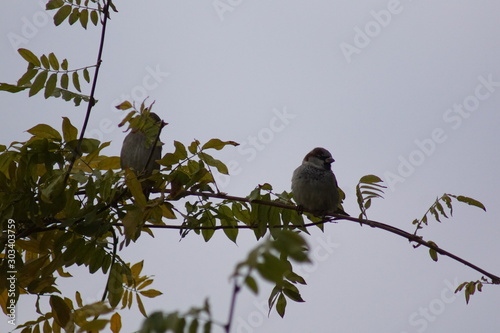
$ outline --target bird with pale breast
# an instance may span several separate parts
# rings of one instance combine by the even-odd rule
[[[301,165],[295,169],[292,179],[292,188],[293,196],[297,204],[305,210],[310,212],[318,216],[323,216],[331,214],[340,214],[347,215],[340,206],[341,200],[338,186],[336,178],[331,169],[331,164],[335,161],[329,151],[318,146],[308,153],[304,158]]]

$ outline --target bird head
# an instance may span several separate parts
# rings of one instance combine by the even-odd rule
[[[315,167],[320,169],[329,170],[331,169],[331,164],[335,161],[332,157],[331,153],[327,150],[320,147],[315,148],[306,155],[303,161],[303,164],[307,164]]]

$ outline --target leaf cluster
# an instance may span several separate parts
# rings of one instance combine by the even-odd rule
[[[6,252],[0,254],[0,304],[5,314],[11,297],[7,297],[7,272],[15,270],[18,274],[15,295],[16,301],[19,294],[52,295],[52,313],[42,314],[43,320],[23,326],[23,332],[36,332],[38,325],[51,326],[45,320],[58,317],[66,318],[67,309],[58,297],[57,279],[72,277],[65,269],[74,265],[87,267],[91,275],[99,271],[110,276],[107,287],[109,303],[113,309],[123,297],[127,300],[125,304],[130,308],[132,293],[136,293],[136,299],[141,313],[146,314],[139,295],[156,298],[160,292],[143,288],[152,283],[152,279],[139,276],[140,271],[134,265],[131,270],[116,254],[116,244],[112,226],[119,218],[109,203],[116,202],[122,190],[116,186],[122,176],[112,170],[119,168],[119,158],[101,155],[101,151],[110,144],[93,139],[83,139],[77,160],[65,184],[69,161],[76,152],[78,131],[67,118],[63,118],[61,133],[49,125],[39,124],[28,130],[32,136],[27,142],[14,142],[8,147],[0,146],[0,210],[2,233],[0,237],[0,247],[3,251],[9,248],[15,258],[15,267],[11,267]],[[82,328],[92,324],[79,319],[77,309],[68,305],[71,315],[67,321],[55,320],[56,324],[64,328],[67,322]],[[15,233],[15,246],[7,247],[10,230]],[[8,220],[14,221],[14,230],[8,228]]]
[[[194,307],[183,313],[177,311],[165,314],[161,312],[153,312],[143,323],[140,333],[160,333],[164,332],[183,333],[195,333],[199,332],[206,333],[210,333],[212,329],[213,321],[209,302],[206,299],[202,307]]]
[[[90,18],[91,23],[96,27],[99,22],[99,15],[101,15],[103,11],[100,2],[93,0],[50,0],[46,6],[46,10],[57,10],[53,18],[55,26],[58,26],[67,19],[69,24],[72,25],[77,22],[80,22],[81,26],[86,29]],[[89,3],[91,3],[97,7],[89,7]]]
[[[373,175],[366,175],[361,178],[356,186],[356,192],[357,202],[360,209],[359,219],[367,219],[367,210],[371,207],[372,199],[377,198],[383,198],[382,194],[384,193],[383,189],[387,188],[380,183],[384,182],[377,176]]]
[[[428,225],[428,216],[432,216],[437,222],[441,222],[440,218],[450,218],[453,214],[453,208],[452,203],[453,199],[459,202],[465,203],[469,205],[474,206],[483,210],[486,211],[485,206],[479,201],[469,197],[461,195],[455,195],[446,193],[439,197],[438,197],[425,213],[422,218],[413,220],[412,224],[416,226],[415,235],[419,230],[423,228],[423,225]]]
[[[82,101],[89,102],[91,97],[81,94],[80,73],[88,84],[90,82],[90,77],[89,68],[95,67],[95,65],[85,67],[77,69],[69,69],[68,59],[59,60],[54,53],[44,54],[38,57],[29,50],[21,48],[17,51],[28,63],[27,71],[21,77],[15,85],[4,83],[0,83],[0,90],[14,93],[24,90],[28,90],[30,98],[43,90],[45,99],[52,97],[61,98],[66,101],[72,100],[77,107]],[[73,87],[77,92],[69,90],[69,86],[70,80]]]

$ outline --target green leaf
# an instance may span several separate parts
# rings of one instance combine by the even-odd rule
[[[257,187],[255,189],[251,191],[250,195],[248,197],[249,201],[252,201],[260,198],[260,189],[261,188]]]
[[[377,176],[375,175],[366,175],[362,177],[361,178],[359,182],[362,183],[374,183],[383,182],[383,180]],[[378,185],[384,187],[386,186]]]
[[[187,152],[185,147],[182,143],[178,141],[174,141],[175,150],[174,155],[180,160],[186,159],[187,157]]]
[[[301,296],[297,288],[294,286],[290,284],[289,286],[283,289],[284,294],[290,298],[292,300],[296,302],[305,302]]]
[[[214,227],[214,218],[211,214],[206,211],[203,214],[203,221],[201,224],[202,227],[205,227],[205,229],[202,229],[201,232],[205,242],[208,242],[211,238],[215,232],[215,230],[211,227]]]
[[[301,284],[306,285],[306,282],[303,277],[293,272],[290,272],[286,274],[287,281],[288,280],[294,283],[298,283]]]
[[[198,140],[194,140],[188,147],[189,152],[193,154],[195,154],[197,151],[199,145],[199,141]]]
[[[197,333],[198,328],[199,324],[198,320],[197,319],[193,319],[189,327],[188,333]]]
[[[54,91],[56,87],[57,81],[57,74],[55,73],[53,73],[49,78],[46,83],[45,88],[44,96],[46,99],[51,96]]]
[[[435,249],[431,248],[429,249],[429,253],[433,261],[437,262],[438,260],[438,255]],[[432,242],[433,241],[428,241],[429,244],[433,246],[435,246],[437,247],[436,243]]]
[[[8,91],[6,92],[16,93],[27,89],[30,87],[20,87],[20,86],[3,83],[0,83],[0,91]]]
[[[59,70],[59,64],[58,60],[55,55],[54,53],[50,53],[48,59],[51,67],[55,70]]]
[[[49,10],[50,10],[54,9],[59,8],[63,5],[64,5],[64,1],[62,0],[50,0],[46,5],[46,9]]]
[[[77,91],[81,92],[80,84],[79,79],[78,73],[77,72],[73,72],[72,77],[73,84],[74,86],[77,90]]]
[[[40,58],[41,62],[43,67],[47,69],[50,69],[50,63],[48,57],[46,55],[42,55]]]
[[[57,11],[53,18],[54,22],[55,25],[57,26],[61,24],[71,13],[72,9],[72,6],[70,5],[64,5]]]
[[[226,146],[227,145],[229,145],[238,146],[239,144],[233,141],[223,141],[219,139],[215,138],[213,138],[207,142],[202,146],[202,150],[213,148],[212,149],[220,150]]]
[[[121,266],[115,263],[112,267],[109,274],[107,287],[108,291],[108,298],[109,302],[112,307],[116,307],[121,299],[123,292],[123,278],[121,272]]]
[[[80,17],[79,17],[81,25],[85,30],[87,27],[88,20],[89,18],[89,14],[87,9],[83,9],[80,13]]]
[[[457,198],[456,199],[461,202],[467,203],[469,205],[475,206],[485,211],[486,211],[486,209],[484,205],[480,202],[472,198],[460,195],[455,197]]]
[[[286,255],[299,262],[309,262],[310,260],[308,257],[306,250],[307,248],[307,244],[303,237],[299,233],[288,230],[282,230],[278,235],[277,239],[274,241],[273,246],[281,253]]]
[[[285,310],[287,302],[285,296],[281,293],[278,297],[276,305],[276,309],[279,315],[283,318],[285,314]]]
[[[26,131],[29,133],[37,137],[41,138],[54,139],[55,141],[59,141],[63,140],[59,132],[50,126],[45,124],[39,124]]]
[[[22,86],[26,84],[30,83],[31,79],[37,75],[38,71],[38,69],[36,69],[31,66],[31,68],[28,68],[27,72],[18,80],[17,84],[18,86]]]
[[[86,67],[83,71],[83,73],[84,79],[88,82],[86,83],[90,83],[90,76],[89,72],[87,68]]]
[[[48,73],[47,71],[43,71],[37,75],[30,89],[29,94],[30,97],[36,95],[44,86],[47,79]]]
[[[90,12],[90,18],[92,22],[95,26],[97,26],[99,19],[97,11],[94,10]]]
[[[237,224],[234,220],[222,219],[221,220],[221,225],[224,226],[231,227],[235,227],[233,228],[224,228],[223,231],[226,236],[233,242],[236,243],[237,238],[239,230],[236,228]]]
[[[68,70],[68,63],[67,59],[64,59],[61,64],[61,68],[64,70]]]
[[[76,22],[77,22],[80,16],[79,8],[75,7],[72,11],[69,17],[68,21],[70,25],[72,25]]]
[[[203,330],[204,333],[211,333],[211,323],[212,325],[211,321],[207,321],[204,325]]]
[[[28,62],[32,64],[37,67],[41,67],[41,63],[39,59],[30,51],[26,49],[22,48],[20,48],[19,50],[18,48],[18,53]]]
[[[201,152],[197,155],[199,155],[201,159],[209,165],[212,166],[216,167],[218,171],[222,174],[228,175],[229,174],[227,166],[221,161],[214,158],[212,156],[202,152]]]
[[[62,298],[58,296],[52,295],[50,298],[49,302],[52,309],[53,317],[54,315],[54,320],[60,327],[65,328],[68,323],[70,322],[71,318],[71,310],[66,303]]]
[[[68,89],[69,81],[69,77],[67,73],[63,73],[65,74],[62,74],[60,82],[62,88],[64,89]]]
[[[274,256],[268,253],[264,253],[262,256],[265,262],[261,263],[258,263],[256,267],[260,275],[265,279],[269,281],[273,282],[277,284],[282,282],[284,275],[289,269],[289,265],[285,262]]]
[[[72,125],[68,117],[63,117],[63,122],[62,127],[63,137],[66,142],[73,141],[71,140],[76,140],[77,138],[78,131],[76,127]]]
[[[245,279],[245,283],[250,290],[255,294],[258,294],[258,286],[254,278],[250,276],[247,276]]]

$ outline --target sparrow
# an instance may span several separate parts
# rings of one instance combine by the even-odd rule
[[[146,121],[144,125],[132,129],[130,133],[124,139],[120,155],[120,164],[122,169],[128,168],[133,169],[138,178],[146,178],[150,176],[154,170],[159,170],[160,166],[156,161],[161,159],[162,147],[163,142],[155,140],[164,124],[158,115],[154,113],[149,114],[150,121]],[[154,182],[149,180],[141,182],[144,194],[148,198]]]
[[[347,215],[340,206],[341,200],[336,178],[331,169],[331,164],[335,161],[329,151],[323,148],[317,147],[308,153],[304,158],[301,165],[295,169],[292,179],[292,188],[293,196],[298,206],[305,210],[310,212],[317,216],[323,216],[331,214],[340,214]]]

